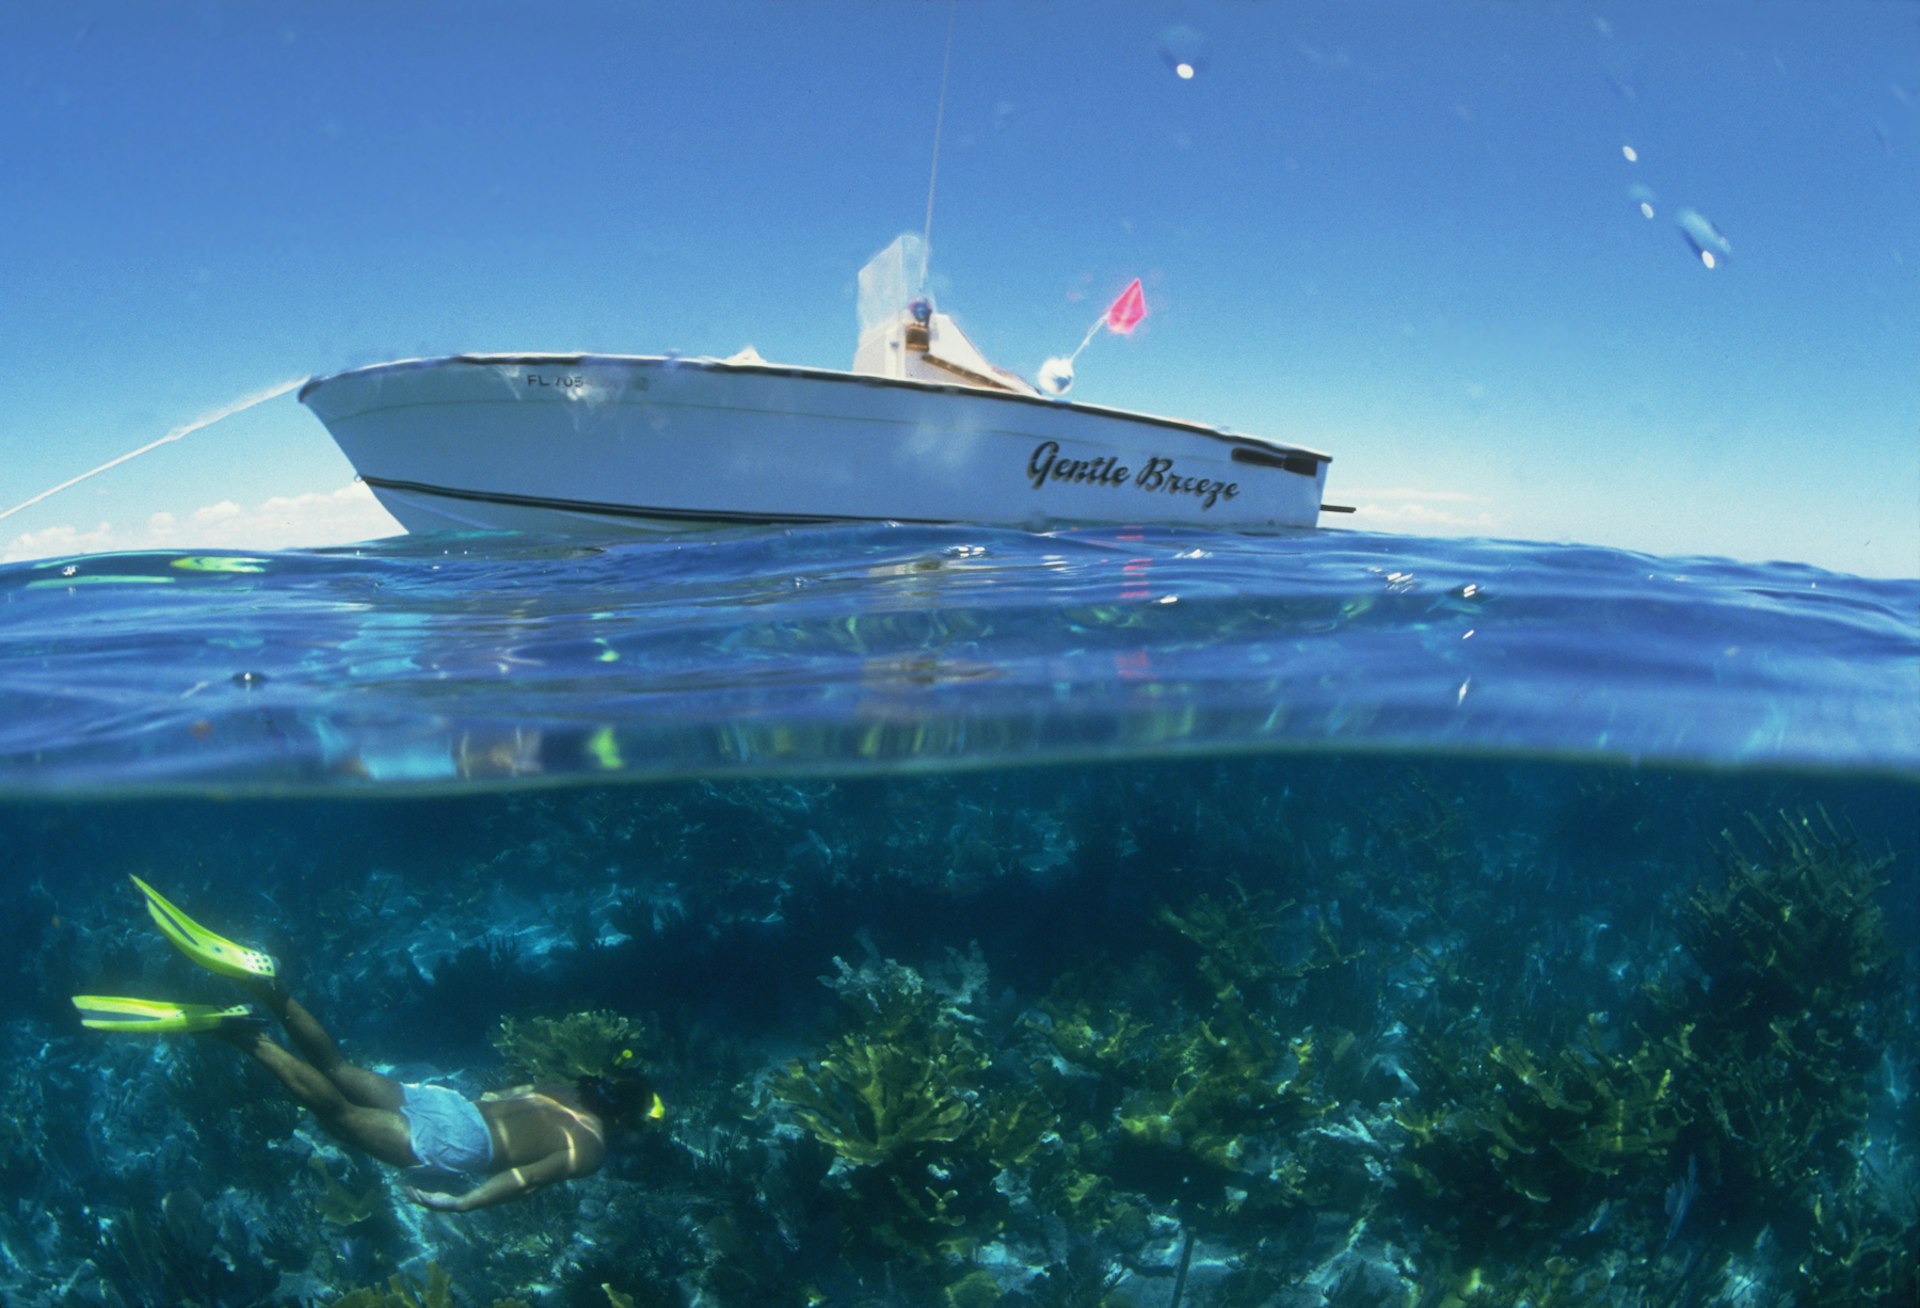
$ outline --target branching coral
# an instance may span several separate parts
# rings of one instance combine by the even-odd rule
[[[381,1188],[377,1185],[356,1193],[333,1179],[320,1154],[314,1154],[309,1157],[309,1165],[321,1184],[322,1190],[314,1206],[323,1220],[334,1227],[346,1228],[358,1225],[382,1210]]]
[[[1444,916],[1457,886],[1468,872],[1467,815],[1456,800],[1446,795],[1427,776],[1415,772],[1396,793],[1396,802],[1381,823],[1398,856],[1405,877],[1396,876],[1389,885],[1388,893],[1405,892],[1439,916]]]
[[[427,1268],[427,1283],[423,1290],[398,1273],[390,1277],[386,1287],[367,1287],[350,1291],[335,1301],[334,1308],[452,1308],[451,1279],[436,1261]]]
[[[964,1094],[969,1079],[985,1062],[976,1045],[950,1028],[927,1027],[922,1040],[909,1044],[873,1044],[863,1035],[841,1037],[814,1067],[798,1061],[772,1080],[775,1093],[793,1106],[795,1119],[849,1163],[862,1167],[884,1163],[922,1145],[956,1141],[967,1129],[970,1106]]]
[[[1343,954],[1324,921],[1316,920],[1316,933],[1321,952],[1314,952],[1297,961],[1283,962],[1275,953],[1275,938],[1291,900],[1282,900],[1268,892],[1249,892],[1237,881],[1231,882],[1232,900],[1223,903],[1206,894],[1198,895],[1182,912],[1162,906],[1157,919],[1187,939],[1199,952],[1195,969],[1222,1001],[1236,993],[1256,999],[1264,989],[1352,959],[1355,955]]]
[[[1051,996],[1037,1005],[1048,1019],[1040,1028],[1059,1055],[1070,1063],[1108,1077],[1130,1079],[1152,1051],[1152,1024],[1140,1019],[1124,1006],[1113,1002],[1100,1006],[1081,996],[1070,1000]]]
[[[452,1294],[451,1279],[438,1262],[430,1262],[427,1268],[427,1280],[424,1287],[418,1286],[405,1277],[397,1273],[390,1277],[385,1287],[369,1287],[353,1290],[334,1301],[333,1308],[453,1308],[455,1302]],[[491,1308],[528,1308],[524,1300],[517,1299],[495,1299]]]
[[[1754,822],[1763,857],[1750,860],[1729,835],[1723,884],[1694,892],[1680,918],[1681,938],[1702,972],[1698,982],[1664,1001],[1674,1017],[1667,1043],[1683,1074],[1679,1088],[1691,1115],[1704,1124],[1699,1147],[1718,1178],[1739,1187],[1807,1187],[1865,1121],[1865,1079],[1882,1054],[1880,1005],[1892,987],[1892,952],[1876,897],[1886,859],[1866,860],[1827,822],[1782,818],[1772,830]]]
[[[890,962],[860,983],[835,986],[863,1018],[860,1027],[838,1038],[816,1060],[796,1060],[770,1080],[774,1095],[789,1105],[794,1120],[830,1149],[850,1171],[840,1176],[843,1192],[853,1207],[850,1228],[892,1250],[926,1258],[965,1253],[999,1227],[1006,1202],[990,1185],[1001,1159],[1028,1155],[1051,1126],[1039,1099],[997,1091],[984,1109],[983,1084],[992,1061],[987,1047],[917,974]]]
[[[1811,1202],[1807,1241],[1811,1255],[1801,1267],[1807,1283],[1803,1303],[1829,1308],[1868,1303],[1920,1303],[1920,1267],[1916,1266],[1913,1247],[1915,1229],[1912,1223],[1868,1202],[1857,1190],[1845,1189],[1829,1196],[1818,1196]]]
[[[626,1060],[629,1051],[644,1052],[652,1037],[643,1024],[607,1010],[577,1012],[562,1018],[503,1019],[490,1040],[506,1061],[511,1075],[518,1080],[533,1082],[573,1081],[583,1076],[605,1075]]]
[[[1064,1117],[1080,1117],[1082,1131],[1068,1134],[1036,1179],[1058,1212],[1092,1222],[1125,1210],[1124,1192],[1134,1189],[1158,1202],[1178,1202],[1187,1218],[1209,1224],[1243,1222],[1304,1203],[1342,1169],[1310,1167],[1304,1153],[1318,1143],[1301,1138],[1301,1127],[1335,1106],[1316,1083],[1321,1074],[1314,1031],[1285,1029],[1280,985],[1349,958],[1323,929],[1311,953],[1292,963],[1277,959],[1273,945],[1289,904],[1234,884],[1229,902],[1202,894],[1180,909],[1162,907],[1156,918],[1191,946],[1192,1001],[1151,1022],[1099,993],[1085,978],[1068,978],[1040,1007],[1046,1019],[1031,1022],[1074,1073],[1037,1061],[1033,1074]],[[1334,1035],[1335,1046],[1345,1052],[1352,1042]],[[1111,1123],[1110,1137],[1094,1124]]]
[[[1603,1201],[1638,1192],[1650,1203],[1664,1183],[1665,1158],[1681,1127],[1671,1071],[1650,1043],[1629,1054],[1607,1052],[1590,1026],[1586,1040],[1543,1057],[1517,1040],[1487,1043],[1415,1034],[1415,1043],[1434,1108],[1401,1108],[1394,1118],[1407,1137],[1392,1166],[1417,1194],[1440,1206],[1438,1219],[1472,1258],[1498,1233],[1509,1241],[1556,1232]]]
[[[817,1061],[796,1060],[770,1081],[775,1095],[792,1106],[794,1118],[850,1165],[865,1167],[878,1166],[926,1146],[955,1142],[967,1131],[972,1113],[971,1100],[989,1060],[985,1049],[915,971],[888,960],[857,972],[837,960],[841,977],[827,983],[860,1015],[860,1027],[834,1040]]]
[[[1223,1002],[1212,1016],[1169,1032],[1160,1039],[1138,1087],[1124,1102],[1117,1120],[1124,1137],[1135,1144],[1178,1153],[1188,1171],[1195,1165],[1231,1173],[1249,1168],[1250,1135],[1289,1130],[1332,1106],[1315,1101],[1306,1088],[1312,1076],[1313,1039],[1307,1034],[1288,1040],[1234,1002]]]
[[[1820,821],[1782,816],[1772,828],[1750,818],[1762,855],[1750,859],[1729,832],[1724,857],[1725,879],[1719,887],[1694,891],[1681,917],[1682,938],[1709,983],[1703,995],[1719,1024],[1798,1043],[1798,1050],[1829,1064],[1866,1008],[1890,991],[1892,950],[1877,897],[1890,858],[1866,858],[1822,813]],[[1867,1057],[1853,1072],[1867,1071],[1879,1054],[1855,1039],[1845,1052]]]
[[[1877,898],[1889,859],[1868,857],[1822,813],[1818,818],[1782,816],[1771,826],[1750,820],[1760,853],[1752,858],[1729,833],[1723,855],[1724,881],[1693,893],[1680,917],[1680,936],[1701,975],[1681,993],[1659,996],[1669,1018],[1665,1052],[1676,1068],[1675,1090],[1689,1125],[1684,1137],[1735,1214],[1751,1230],[1768,1223],[1788,1247],[1803,1254],[1811,1302],[1856,1302],[1885,1286],[1901,1259],[1899,1221],[1829,1193],[1835,1178],[1857,1176],[1868,1107],[1866,1084],[1884,1049],[1885,1005],[1894,988],[1893,953]]]

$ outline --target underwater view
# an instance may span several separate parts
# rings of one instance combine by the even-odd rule
[[[0,1294],[8,1304],[1246,1306],[1912,1303],[1920,1144],[1920,725],[1913,714],[1920,583],[1590,549],[1369,536],[831,528],[605,546],[522,538],[420,538],[324,552],[94,556],[0,567],[6,1094],[0,1153]]]
[[[0,49],[0,339],[0,1308],[1920,1308],[1920,53],[1914,0],[859,0],[580,0],[567,4],[77,0],[8,7]]]

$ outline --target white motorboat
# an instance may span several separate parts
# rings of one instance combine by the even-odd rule
[[[748,350],[729,359],[581,354],[462,355],[379,364],[310,380],[299,393],[385,507],[411,532],[488,529],[594,536],[726,524],[791,524],[845,521],[981,524],[1036,529],[1075,524],[1202,525],[1242,531],[1315,526],[1329,455],[1204,424],[1051,398],[987,361],[951,319],[913,291],[914,237],[902,237],[861,272],[861,337],[852,371],[772,364]]]

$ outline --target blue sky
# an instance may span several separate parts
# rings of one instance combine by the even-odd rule
[[[1592,4],[960,0],[932,239],[936,295],[998,363],[1030,375],[1139,275],[1151,314],[1133,337],[1098,339],[1079,360],[1075,398],[1200,419],[1314,445],[1334,454],[1327,499],[1364,506],[1356,528],[1593,542],[1656,552],[1799,560],[1872,575],[1920,576],[1920,4]],[[749,342],[775,360],[844,368],[853,353],[855,271],[896,233],[921,227],[949,5],[931,2],[381,4],[333,3],[15,6],[0,58],[0,334],[11,356],[0,400],[0,510],[245,396],[291,379],[395,357],[494,349],[728,354]],[[137,546],[326,544],[386,528],[318,423],[288,395],[207,428],[0,522],[0,558]],[[1719,227],[1732,251],[1709,271],[1675,225],[1689,208]],[[1160,50],[1198,35],[1199,74],[1178,79]]]

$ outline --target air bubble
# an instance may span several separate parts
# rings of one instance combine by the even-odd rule
[[[1634,204],[1638,212],[1646,219],[1652,219],[1655,215],[1655,205],[1656,196],[1652,189],[1642,184],[1636,184],[1627,188],[1627,196]]]
[[[1676,225],[1687,244],[1707,270],[1715,269],[1731,252],[1730,242],[1711,220],[1694,209],[1683,209],[1675,217]]]
[[[1209,43],[1203,34],[1185,25],[1174,25],[1162,30],[1156,40],[1156,49],[1163,62],[1180,80],[1190,80],[1206,68],[1210,54]]]

